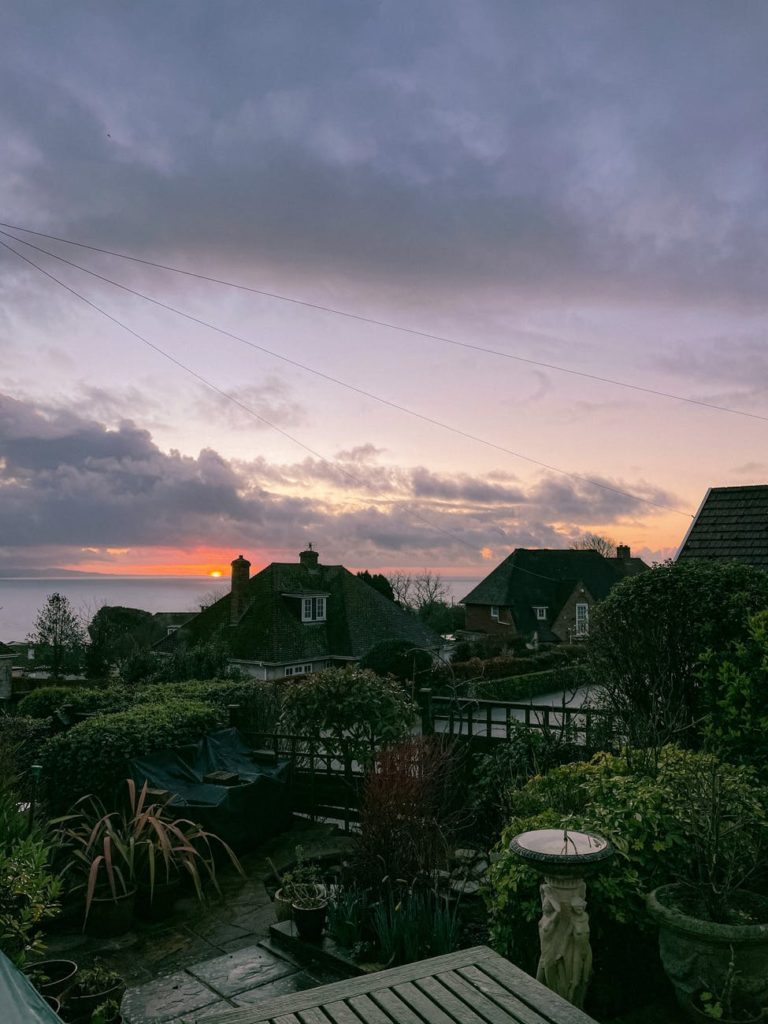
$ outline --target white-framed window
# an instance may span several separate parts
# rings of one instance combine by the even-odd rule
[[[314,622],[325,621],[326,617],[326,601],[325,597],[306,597],[302,599],[302,622]]]
[[[285,677],[296,675],[310,674],[313,669],[312,663],[302,665],[287,666],[284,671]]]
[[[497,620],[499,619],[499,613],[500,611],[499,606],[491,606],[490,610],[491,618]]]
[[[575,613],[575,634],[578,636],[584,636],[588,635],[589,629],[589,605],[585,602],[580,602],[576,604]]]
[[[535,614],[537,620],[542,621],[546,620],[547,616],[547,606],[534,606],[534,610]]]

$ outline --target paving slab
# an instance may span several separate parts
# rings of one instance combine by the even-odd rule
[[[236,1006],[249,1006],[279,996],[288,995],[318,986],[318,980],[311,975],[303,971],[295,971],[295,972],[245,991],[238,994],[231,999]]]
[[[163,1024],[185,1014],[189,1014],[222,1000],[221,995],[213,991],[196,978],[183,971],[168,976],[159,978],[151,982],[128,990],[123,998],[121,1012],[127,1024]]]
[[[237,951],[190,966],[187,971],[222,996],[230,997],[257,986],[295,972],[296,969],[293,964],[257,946],[253,945]]]

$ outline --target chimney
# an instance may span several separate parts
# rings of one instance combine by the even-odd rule
[[[300,552],[299,559],[302,566],[310,570],[317,568],[319,555],[317,551],[314,550],[310,542],[307,549]]]
[[[628,561],[631,557],[631,553],[629,545],[618,545],[616,551],[616,555],[617,559],[624,561]]]
[[[230,621],[231,626],[237,624],[246,606],[249,577],[250,562],[241,555],[231,562],[231,588]]]

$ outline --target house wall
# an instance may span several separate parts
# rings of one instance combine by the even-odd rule
[[[303,663],[299,665],[265,665],[255,662],[237,659],[229,659],[228,664],[240,671],[251,678],[263,681],[279,680],[292,677],[297,669],[303,668],[305,664],[311,665],[310,672],[317,672],[329,667],[330,661],[326,659]],[[294,672],[287,672],[288,669],[294,669]]]
[[[579,583],[574,589],[551,627],[553,633],[563,642],[569,642],[575,634],[576,622],[576,603],[587,603],[589,607],[589,621],[591,622],[593,610],[597,602],[583,584]]]
[[[511,639],[517,634],[510,608],[500,607],[498,620],[491,617],[491,605],[466,605],[465,629],[469,631],[477,631],[492,635],[502,635],[507,639]]]

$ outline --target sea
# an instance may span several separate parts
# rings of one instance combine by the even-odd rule
[[[150,612],[198,612],[201,605],[206,605],[226,594],[230,585],[230,579],[192,576],[175,577],[102,575],[96,576],[29,578],[0,578],[0,642],[23,641],[33,628],[37,613],[51,593],[57,592],[68,598],[74,610],[82,615],[87,623],[101,606],[107,605],[137,608]],[[479,582],[479,578],[442,577],[447,591],[447,600],[457,602]]]

